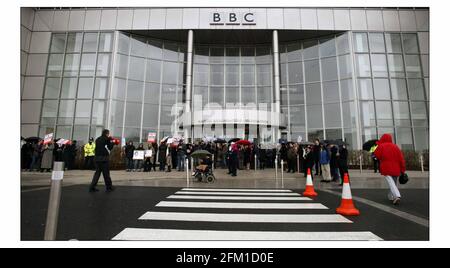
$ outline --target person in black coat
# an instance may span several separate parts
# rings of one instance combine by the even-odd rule
[[[305,169],[304,174],[306,178],[307,174],[307,170],[310,169],[311,173],[311,177],[313,178],[313,174],[312,169],[314,167],[315,163],[315,155],[312,147],[308,146],[309,147],[305,148],[305,159],[304,161],[305,165]]]
[[[89,190],[89,192],[98,192],[97,185],[101,174],[103,174],[107,192],[111,192],[115,189],[112,184],[112,181],[110,176],[109,163],[109,159],[110,153],[114,146],[109,130],[104,129],[101,136],[96,139],[95,144],[96,145],[95,150],[95,156],[96,170],[93,177]]]
[[[134,168],[133,161],[134,150],[136,149],[132,141],[129,141],[127,145],[125,147],[125,151],[126,169],[127,172],[131,172]]]
[[[339,178],[338,162],[338,158],[337,153],[338,155],[338,148],[335,146],[337,145],[331,145],[329,151],[330,149],[330,168],[332,179],[332,180],[336,182]]]
[[[160,166],[159,170],[161,171],[165,171],[166,160],[167,154],[167,145],[165,143],[161,143],[161,145],[159,147],[159,153],[158,157]]]
[[[320,141],[319,139],[316,139],[313,147],[313,151],[315,168],[315,173],[316,177],[320,172],[320,175],[322,175],[322,171],[320,163],[320,154],[321,150]]]
[[[347,150],[345,145],[342,145],[339,150],[338,157],[338,161],[339,169],[341,180],[340,185],[343,185],[344,175],[346,172],[348,175],[348,150]]]

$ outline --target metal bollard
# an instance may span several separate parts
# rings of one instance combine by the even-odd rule
[[[211,165],[212,171],[214,171],[215,161],[215,156],[213,153],[212,158],[212,167]]]
[[[281,187],[284,188],[284,160],[281,160]]]
[[[359,157],[360,168],[360,172],[361,174],[363,169],[362,166],[362,154],[360,154]]]
[[[421,172],[424,173],[424,161],[423,156],[424,155],[420,154],[420,160],[421,168]]]
[[[297,168],[299,175],[301,173],[300,166],[300,158],[298,154],[297,157]]]
[[[278,188],[278,157],[276,157],[275,160],[275,167],[276,183],[276,188]]]
[[[185,164],[186,168],[186,176],[187,188],[188,188],[190,187],[189,182],[189,161],[186,157],[186,166]]]
[[[257,170],[257,156],[255,153],[255,166],[254,167],[256,172]]]
[[[52,241],[56,239],[56,235],[59,215],[59,212],[61,196],[62,183],[64,172],[64,162],[54,162],[54,166],[51,179],[51,185],[47,215],[45,230],[44,241]]]

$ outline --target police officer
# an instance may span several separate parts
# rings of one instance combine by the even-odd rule
[[[85,155],[84,169],[89,169],[93,170],[94,168],[94,160],[96,144],[95,145],[94,140],[91,136],[88,143],[84,145],[84,157]]]
[[[114,144],[110,135],[110,130],[104,129],[101,136],[96,139],[95,144],[95,154],[96,170],[93,177],[91,185],[90,184],[89,192],[98,192],[98,189],[96,187],[100,177],[100,174],[103,173],[103,175],[106,187],[106,192],[114,191],[115,188],[113,187],[112,182],[110,175],[109,164],[109,156]]]

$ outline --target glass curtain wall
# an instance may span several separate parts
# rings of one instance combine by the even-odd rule
[[[99,136],[106,124],[108,91],[114,32],[71,32],[69,33],[56,33],[52,34],[45,81],[43,101],[40,123],[39,137],[49,133],[55,133],[55,138],[73,139],[84,143],[91,137]]]
[[[119,33],[113,88],[112,87],[110,125],[114,135],[123,137],[128,141],[138,142],[146,141],[149,132],[156,132],[159,138],[182,132],[182,125],[178,117],[183,113],[183,108],[185,85],[185,67],[186,46],[175,42],[165,41],[123,33]]]
[[[375,139],[386,133],[392,134],[395,141],[403,150],[421,150],[428,149],[428,96],[425,87],[426,77],[422,70],[421,55],[419,50],[417,34],[412,33],[354,32],[353,36],[357,75],[357,79],[363,142],[371,139]]]
[[[321,38],[280,44],[281,105],[282,111],[288,115],[287,139],[297,141],[300,136],[303,140],[312,140],[316,138],[332,140],[339,139],[345,139],[351,148],[356,146],[356,117],[354,101],[354,90],[352,80],[352,67],[348,34],[334,35]]]
[[[273,107],[273,101],[274,95],[272,83],[273,71],[273,56],[271,52],[271,44],[252,46],[229,46],[196,44],[194,52],[193,81],[193,109],[194,113],[202,112],[202,116],[208,116],[207,110],[214,110],[216,114],[211,113],[214,118],[222,118],[214,121],[221,123],[215,124],[211,120],[203,124],[194,125],[194,139],[206,136],[227,137],[238,137],[252,140],[260,136],[262,143],[265,139],[263,132],[268,133],[267,125],[255,124],[259,115],[256,111],[270,112]],[[249,118],[253,123],[249,124],[240,123],[242,118]],[[244,114],[235,114],[237,110]]]

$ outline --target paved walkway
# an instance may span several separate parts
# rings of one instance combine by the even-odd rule
[[[190,178],[190,186],[199,187],[228,188],[280,188],[299,189],[304,188],[305,183],[305,179],[302,174],[283,173],[283,179],[279,171],[277,180],[274,169],[258,170],[238,171],[238,177],[230,177],[225,169],[215,169],[216,182],[211,184],[194,182]],[[114,184],[124,186],[147,186],[170,187],[186,187],[187,183],[186,176],[186,172],[173,171],[169,173],[165,172],[136,172],[112,171],[111,174]],[[363,170],[362,174],[359,170],[351,170],[349,171],[353,189],[386,189],[387,185],[383,177],[379,174],[375,174],[369,170]],[[24,187],[30,186],[37,187],[46,187],[50,185],[51,173],[29,172],[21,172],[21,185]],[[73,170],[64,172],[64,186],[83,184],[81,185],[89,184],[93,175],[93,171],[78,170]],[[410,182],[406,185],[401,185],[401,188],[421,189],[425,189],[429,188],[429,172],[411,171],[408,174],[410,178]],[[319,183],[320,177],[314,179],[315,187],[319,189],[327,189],[340,188],[336,183]],[[23,190],[28,191],[25,187]]]

